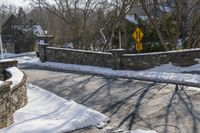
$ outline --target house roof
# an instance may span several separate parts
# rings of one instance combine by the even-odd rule
[[[138,24],[138,20],[136,19],[134,15],[127,15],[126,14],[125,19],[132,23],[137,24]],[[149,18],[146,16],[139,16],[139,18],[145,21]]]
[[[34,26],[26,25],[14,25],[14,29],[15,28],[24,32],[33,31],[33,33],[37,36],[44,36],[44,34],[45,36],[44,31],[40,25],[32,25]]]

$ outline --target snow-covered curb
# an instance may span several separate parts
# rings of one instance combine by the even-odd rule
[[[81,105],[78,104],[73,101],[69,101],[59,97],[52,93],[42,89],[36,86],[29,84],[28,87],[28,97],[29,101],[27,105],[23,108],[20,109],[15,112],[14,117],[15,122],[10,127],[0,130],[0,132],[7,133],[51,133],[66,132],[91,126],[96,126],[104,124],[108,122],[109,118],[106,116],[98,112]]]

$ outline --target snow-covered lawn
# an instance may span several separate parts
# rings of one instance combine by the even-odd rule
[[[10,127],[0,130],[0,132],[7,133],[54,133],[72,131],[76,129],[79,129],[91,126],[101,126],[105,124],[106,124],[109,119],[108,117],[98,112],[81,105],[73,101],[69,101],[59,97],[52,93],[30,84],[28,84],[28,99],[29,101],[27,105],[14,113],[14,118],[15,122]]]

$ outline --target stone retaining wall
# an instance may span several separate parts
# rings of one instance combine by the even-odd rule
[[[194,59],[196,59],[200,58],[200,49],[191,49],[189,50],[182,50],[178,51],[162,52],[151,53],[141,54],[124,54],[122,57],[122,65],[123,69],[130,70],[141,70],[150,68],[164,64],[170,63],[170,61],[173,65],[178,66],[184,67],[193,65],[199,63]]]
[[[115,70],[122,70],[120,69],[129,70],[142,70],[150,68],[164,64],[170,63],[170,62],[174,65],[183,67],[193,65],[197,63],[199,63],[194,59],[200,58],[200,49],[192,49],[176,51],[164,52],[149,53],[141,54],[126,54],[126,51],[123,49],[115,49],[110,52],[112,53],[99,52],[95,52],[82,50],[68,49],[62,48],[48,47],[48,45],[41,45],[40,48],[40,60],[43,62],[47,61],[74,64],[88,65],[104,67],[109,67]]]
[[[23,107],[27,104],[28,100],[27,95],[27,77],[24,73],[24,76],[20,83],[17,85],[12,87],[11,90],[11,97],[10,101],[12,106],[12,109],[13,113],[17,110]]]
[[[111,53],[101,52],[95,52],[83,50],[76,50],[64,48],[59,48],[47,47],[46,50],[46,61],[57,62],[73,64],[90,65],[104,67],[112,67],[112,55]]]
[[[3,128],[8,126],[12,124],[13,122],[13,115],[12,108],[10,103],[11,91],[10,85],[13,83],[10,82],[4,82],[4,83],[0,85],[0,128]]]
[[[12,86],[12,81],[0,81],[1,82],[0,85],[0,128],[3,128],[8,126],[12,124],[14,120],[13,119],[13,113],[17,110],[25,106],[26,105],[28,100],[27,95],[27,89],[26,85],[27,77],[24,73],[23,76],[23,77],[19,83],[14,86]],[[1,72],[0,74],[2,79],[9,78],[12,76],[16,76],[17,75],[12,75],[4,70],[9,67],[17,66],[17,61],[13,60],[4,60],[6,61],[1,61],[0,63],[1,69],[0,67]]]

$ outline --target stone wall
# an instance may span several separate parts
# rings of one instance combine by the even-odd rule
[[[141,70],[150,68],[164,64],[171,63],[176,66],[180,66],[184,67],[196,64],[197,63],[199,63],[194,59],[200,58],[200,49],[192,49],[188,50],[182,50],[178,51],[162,52],[151,53],[141,54],[124,54],[122,57],[122,65],[123,69],[134,70]]]
[[[0,86],[0,128],[3,128],[8,126],[12,124],[14,120],[13,119],[13,113],[17,110],[23,107],[27,104],[28,100],[27,95],[27,89],[26,85],[27,77],[23,72],[23,76],[21,80],[19,80],[20,82],[13,86],[11,85],[13,84],[12,81],[7,81],[6,79],[17,75],[13,75],[10,73],[6,72],[6,68],[10,67],[17,66],[17,61],[13,60],[4,60],[0,62],[0,68],[1,74],[0,72],[1,77]]]
[[[11,89],[11,95],[10,99],[11,97],[10,101],[12,106],[12,108],[13,113],[17,110],[23,107],[27,104],[28,100],[27,95],[27,77],[24,73],[24,76],[20,83],[15,86],[14,85]]]
[[[13,115],[12,108],[10,103],[11,91],[10,85],[13,83],[10,82],[5,82],[1,84],[0,87],[0,128],[3,128],[8,126],[13,123]]]
[[[83,50],[76,50],[64,48],[59,48],[47,47],[46,50],[46,57],[43,57],[47,60],[45,61],[57,62],[73,64],[90,65],[104,67],[112,67],[112,55],[111,53],[101,52],[95,52]]]
[[[40,60],[43,62],[47,61],[73,64],[90,65],[104,67],[109,67],[113,69],[114,70],[122,70],[120,69],[129,70],[142,70],[169,63],[171,62],[173,65],[185,67],[186,66],[195,65],[193,64],[199,63],[194,59],[200,58],[200,49],[192,49],[176,51],[164,52],[149,53],[139,54],[124,54],[127,52],[123,49],[113,49],[110,53],[100,52],[96,52],[81,50],[69,49],[61,48],[49,47],[46,45],[41,45],[39,55],[40,53]]]

